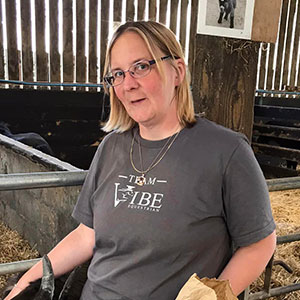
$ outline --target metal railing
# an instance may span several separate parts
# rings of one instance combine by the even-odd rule
[[[0,275],[3,275],[16,273],[26,271],[39,261],[40,261],[41,258],[26,260],[19,261],[8,263],[4,263],[0,264]]]
[[[300,283],[296,283],[285,286],[278,287],[274,288],[271,288],[272,269],[274,265],[279,265],[283,267],[287,272],[292,273],[292,269],[282,261],[275,261],[273,255],[265,269],[265,273],[264,284],[263,290],[258,292],[253,293],[249,293],[249,289],[246,290],[241,300],[256,300],[265,299],[277,296],[295,291],[300,290]],[[300,234],[290,234],[292,235],[281,236],[277,237],[277,245],[294,242],[296,241],[300,241]]]
[[[43,188],[69,186],[75,186],[82,185],[88,172],[86,171],[61,171],[57,172],[48,172],[26,173],[4,174],[0,176],[0,191]],[[295,284],[271,289],[270,287],[272,271],[272,267],[274,264],[273,256],[266,267],[265,276],[264,290],[262,291],[250,294],[247,290],[244,294],[242,300],[251,300],[264,299],[298,290],[300,290],[300,284]],[[269,191],[275,191],[292,189],[296,189],[300,188],[300,177],[288,177],[290,178],[285,178],[266,180]],[[0,264],[0,275],[20,272],[28,269],[38,261],[40,260],[40,258],[31,260]],[[277,237],[277,244],[288,243],[300,240],[300,234],[293,234],[291,235],[281,236]]]
[[[46,188],[52,187],[73,186],[82,185],[84,181],[87,171],[60,171],[56,172],[47,172],[25,173],[19,173],[0,175],[0,191],[17,190],[25,189]]]
[[[59,171],[57,172],[47,172],[25,173],[1,174],[0,177],[0,191],[15,190],[27,189],[44,188],[52,187],[73,186],[82,185],[84,181],[86,175],[88,171]],[[298,177],[293,177],[274,179],[270,179],[266,180],[268,187],[269,191],[275,191],[293,189],[300,189],[300,176]]]

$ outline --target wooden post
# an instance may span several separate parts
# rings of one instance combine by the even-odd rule
[[[181,9],[180,13],[181,13],[180,17],[181,21],[180,28],[180,42],[183,48],[185,53],[186,53],[186,33],[187,11],[188,1],[186,0],[182,0],[181,3]]]
[[[286,26],[288,13],[288,0],[284,0],[281,12],[281,19],[279,33],[277,51],[277,58],[276,65],[275,78],[274,89],[279,91],[280,87],[280,81],[282,64],[282,60],[283,52],[285,37]]]
[[[90,9],[89,20],[90,24],[89,25],[89,82],[96,83],[97,83],[97,0],[90,0],[90,4],[89,11]],[[92,90],[94,89],[89,89]]]
[[[22,37],[22,53],[23,75],[23,80],[26,81],[33,81],[33,56],[31,44],[31,38],[30,9],[30,0],[20,1],[21,9],[21,15]]]
[[[149,18],[150,20],[154,20],[155,22],[156,18],[156,1],[152,0],[149,0],[149,7],[148,5],[149,11]]]
[[[85,32],[85,17],[84,19],[85,11],[85,5],[84,1],[77,1],[76,4],[76,18],[77,26],[76,48],[76,82],[81,83],[87,82],[86,81],[86,66],[85,45],[85,34],[89,34]],[[77,88],[77,90],[84,90],[84,88]]]
[[[35,3],[35,7],[36,29],[36,53],[37,67],[36,65],[37,71],[37,81],[48,81],[49,68],[48,67],[48,56],[46,52],[45,45],[45,25],[46,27],[45,20],[45,2],[43,1],[36,1]],[[39,87],[39,89],[47,89],[47,87]]]
[[[190,27],[189,52],[189,62],[188,60],[189,70],[192,75],[193,74],[194,60],[195,47],[196,31],[196,26],[194,25]],[[191,24],[197,24],[197,18],[198,10],[199,0],[191,0]]]
[[[166,17],[167,7],[168,1],[166,0],[162,0],[160,1],[159,12],[159,22],[164,23],[162,24],[166,24],[166,19],[167,15]]]
[[[16,9],[15,2],[13,1],[6,0],[6,6],[7,20],[9,20],[7,23],[7,34],[8,56],[8,63],[9,79],[16,80],[20,80],[19,67],[19,52],[17,48],[17,44],[16,23]]]
[[[134,19],[134,10],[135,12],[134,1],[132,0],[126,0],[126,21],[133,21]]]
[[[176,0],[172,0],[174,1],[171,1],[171,9],[170,24],[170,28],[176,35],[177,23],[177,18],[178,6],[178,2],[180,1]]]
[[[100,49],[100,53],[101,57],[100,60],[100,69],[101,79],[102,79],[104,74],[103,73],[105,60],[107,44],[108,42],[107,38],[108,36],[108,29],[109,9],[109,1],[107,0],[103,1],[103,0],[101,2],[101,37],[100,41],[101,41]]]
[[[74,67],[73,44],[73,37],[72,32],[73,24],[72,20],[73,16],[72,5],[73,5],[72,0],[64,0],[63,3],[63,81],[66,82],[73,82],[74,78]],[[64,87],[64,90],[72,89],[73,88],[68,88]]]
[[[2,9],[2,5],[0,5],[0,78],[4,78],[4,57],[3,36],[3,22]]]
[[[58,2],[56,1],[52,1],[49,3],[50,15],[50,68],[50,81],[55,83],[60,82],[60,55],[58,49],[59,44],[58,39],[59,26],[58,21]],[[50,89],[59,89],[59,87],[53,87]]]
[[[116,22],[121,22],[122,18],[122,1],[118,0],[114,0],[114,6],[113,13],[114,15],[113,20]]]
[[[145,0],[142,0],[138,1],[138,15],[137,19],[140,20],[144,20],[145,16],[145,6],[146,2],[145,4],[146,1]]]
[[[196,111],[199,112],[205,112],[207,118],[215,122],[224,126],[243,133],[251,140],[254,110],[253,111],[257,68],[258,52],[259,46],[258,42],[234,39],[203,35],[197,35],[195,48],[193,72],[193,93]]]

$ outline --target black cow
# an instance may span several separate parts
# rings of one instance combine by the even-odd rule
[[[47,154],[49,154],[53,156],[54,154],[52,150],[46,140],[42,137],[39,134],[30,132],[28,133],[23,133],[13,134],[8,127],[7,123],[1,122],[0,123],[0,134],[4,135],[15,140],[25,144],[43,152]]]
[[[40,279],[30,283],[30,285],[20,293],[12,299],[15,300],[79,300],[80,298],[83,287],[87,278],[87,265],[86,264],[76,268],[69,274],[60,277],[54,280],[54,276],[50,260],[48,258],[46,254],[43,258],[43,277]],[[1,299],[4,299],[9,293],[15,284],[23,274],[23,273],[9,279],[7,285],[2,292]]]
[[[219,4],[220,12],[218,21],[219,25],[221,23],[224,15],[224,19],[227,20],[229,15],[230,15],[230,28],[234,28],[234,13],[236,6],[236,0],[219,0]]]

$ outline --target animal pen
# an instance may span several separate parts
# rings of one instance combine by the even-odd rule
[[[104,135],[100,128],[109,111],[109,102],[102,89],[103,68],[107,43],[114,27],[126,20],[153,19],[164,23],[173,30],[183,46],[191,73],[196,107],[198,112],[205,111],[209,118],[235,130],[244,132],[253,143],[253,148],[265,174],[270,173],[278,177],[299,175],[300,151],[300,91],[299,48],[300,26],[300,0],[283,0],[277,43],[237,41],[227,38],[196,36],[198,0],[173,0],[147,1],[90,0],[80,1],[70,0],[46,1],[32,0],[0,0],[0,120],[8,123],[13,132],[37,132],[48,141],[57,157],[50,157],[4,137],[0,136],[0,173],[5,174],[0,176],[0,218],[12,228],[17,228],[32,244],[36,244],[40,253],[45,253],[76,225],[66,222],[70,215],[86,173],[83,169],[87,169],[99,143]],[[234,81],[230,87],[220,81],[207,88],[202,82],[206,72],[218,72],[218,70],[204,68],[217,57],[215,44],[219,46],[226,57],[222,62],[232,74],[227,58],[239,62],[238,67],[245,66],[244,74],[250,74],[257,92],[242,90]],[[244,293],[244,299],[262,299],[300,289],[299,284],[271,289],[270,282],[273,259],[267,267],[264,291],[253,294]],[[268,180],[269,189],[300,189],[299,177]],[[0,267],[0,273],[10,273],[26,269],[35,261],[23,263],[6,264]],[[294,234],[278,238],[278,243],[299,241],[299,234]],[[246,110],[237,104],[241,100],[246,102]],[[222,97],[215,97],[214,91],[218,88]],[[226,110],[226,115],[219,112],[223,106]],[[255,102],[248,101],[255,96]],[[198,47],[203,42],[202,48]]]

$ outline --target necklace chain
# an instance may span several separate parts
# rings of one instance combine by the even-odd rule
[[[137,179],[136,183],[141,186],[145,185],[146,180],[145,175],[152,169],[157,165],[159,164],[166,154],[176,139],[180,132],[180,129],[174,136],[170,136],[166,143],[163,146],[159,152],[155,157],[149,166],[146,170],[144,170],[143,163],[141,146],[140,142],[140,138],[138,141],[139,153],[141,166],[141,170],[140,170],[134,165],[133,158],[133,147],[135,138],[137,131],[135,133],[132,139],[130,151],[130,161],[133,168],[137,173],[142,174]]]

